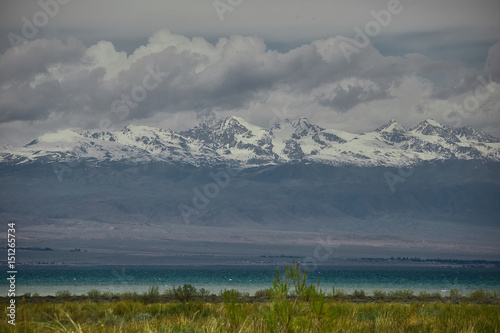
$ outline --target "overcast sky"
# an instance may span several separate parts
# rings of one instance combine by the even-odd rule
[[[266,127],[279,119],[306,117],[322,126],[355,132],[372,130],[394,118],[408,128],[429,117],[449,126],[470,126],[500,137],[500,2],[496,0],[391,0],[387,1],[319,0],[152,0],[148,1],[114,0],[0,0],[0,144],[23,144],[45,132],[68,128],[97,129],[118,129],[130,124],[143,124],[179,130],[191,127],[201,121],[236,114],[255,124]]]

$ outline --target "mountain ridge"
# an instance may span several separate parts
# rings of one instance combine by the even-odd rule
[[[193,166],[228,165],[241,168],[302,162],[335,165],[352,165],[368,167],[380,166],[397,167],[414,165],[425,161],[442,160],[469,160],[500,161],[500,139],[468,127],[455,128],[441,124],[431,119],[426,119],[413,128],[407,129],[393,119],[386,124],[370,132],[358,134],[320,127],[304,118],[293,121],[287,119],[267,129],[251,124],[242,118],[231,116],[217,122],[200,124],[191,129],[179,132],[141,125],[130,125],[116,131],[95,131],[68,129],[42,135],[22,147],[5,146],[0,148],[0,163],[17,164],[31,163],[36,161],[55,162],[64,162],[82,159],[92,160],[97,163],[115,161],[130,163],[162,162],[188,164]]]

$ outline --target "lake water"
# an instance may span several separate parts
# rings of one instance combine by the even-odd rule
[[[74,294],[83,294],[92,289],[115,292],[146,292],[151,285],[160,286],[160,292],[175,285],[191,284],[198,288],[204,288],[216,293],[224,289],[235,289],[252,294],[257,290],[270,287],[275,277],[276,267],[262,266],[218,266],[196,267],[139,267],[107,266],[103,267],[17,266],[16,289],[18,296],[28,292],[44,295],[54,295],[56,291],[67,290]],[[500,268],[447,268],[357,267],[322,267],[308,274],[309,283],[315,283],[320,279],[320,288],[331,292],[333,286],[351,293],[356,289],[362,289],[369,294],[376,289],[385,291],[411,289],[417,294],[421,291],[438,292],[445,297],[451,289],[458,289],[462,295],[478,289],[491,290],[500,290]],[[1,289],[8,290],[5,278]]]

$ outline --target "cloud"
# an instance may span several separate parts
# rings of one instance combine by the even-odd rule
[[[486,75],[492,75],[495,81],[500,81],[500,42],[498,42],[489,49],[487,58],[485,68],[484,70]]]
[[[390,97],[386,91],[380,91],[372,89],[366,89],[360,86],[350,86],[346,89],[339,87],[334,91],[336,95],[332,98],[327,98],[323,96],[319,98],[319,104],[323,106],[327,106],[331,108],[340,112],[346,112],[361,103],[366,103],[375,100],[381,99],[385,99]]]
[[[340,47],[341,43],[355,43],[352,39],[340,36],[317,40],[284,52],[270,50],[261,38],[235,35],[211,43],[200,37],[190,38],[161,29],[151,36],[146,43],[129,54],[117,50],[111,41],[100,41],[88,47],[73,38],[67,41],[41,39],[28,42],[15,49],[10,49],[0,56],[0,122],[6,123],[23,121],[27,123],[35,121],[53,122],[55,127],[99,128],[103,119],[108,119],[116,128],[134,122],[157,122],[183,113],[195,118],[197,114],[206,114],[213,118],[214,113],[241,112],[263,124],[273,117],[271,106],[277,108],[290,104],[296,114],[329,121],[335,119],[350,124],[360,121],[362,115],[369,108],[371,123],[376,116],[383,122],[390,118],[413,120],[417,117],[429,116],[434,101],[446,101],[472,93],[479,83],[477,79],[479,72],[460,63],[432,60],[423,55],[413,53],[402,56],[384,56],[372,44],[365,47],[348,62]],[[499,46],[497,44],[490,49],[485,71],[497,74]],[[414,91],[407,92],[408,82],[413,82]]]
[[[58,64],[73,64],[79,62],[85,53],[85,46],[73,38],[69,38],[66,44],[58,40],[54,40],[38,39],[7,50],[0,58],[0,84],[10,82],[19,82],[25,80],[32,79],[34,75],[46,74],[51,66]]]

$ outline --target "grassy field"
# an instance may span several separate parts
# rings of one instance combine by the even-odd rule
[[[0,326],[1,332],[500,332],[500,305],[473,304],[419,303],[408,304],[394,303],[360,304],[345,302],[326,301],[323,305],[301,301],[287,305],[272,303],[212,303],[200,301],[192,301],[184,303],[155,303],[147,304],[136,301],[122,301],[106,303],[80,302],[26,304],[19,307],[15,328],[5,322]]]
[[[141,295],[134,293],[116,295],[93,290],[84,295],[76,296],[64,291],[59,292],[55,297],[43,297],[28,295],[18,299],[16,306],[16,326],[7,323],[7,299],[3,298],[5,320],[0,324],[0,332],[301,332],[500,332],[500,293],[479,291],[463,296],[453,289],[449,297],[422,293],[416,296],[410,291],[397,291],[387,294],[377,290],[367,297],[363,291],[356,291],[350,296],[339,290],[323,291],[316,285],[306,284],[306,274],[295,266],[286,268],[285,272],[279,273],[271,288],[258,292],[254,297],[232,290],[221,291],[218,295],[210,295],[205,289],[198,290],[190,285],[174,287],[161,294],[158,287],[152,286],[147,293]]]

